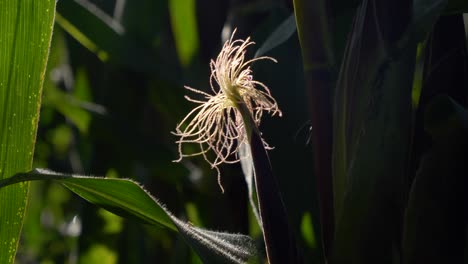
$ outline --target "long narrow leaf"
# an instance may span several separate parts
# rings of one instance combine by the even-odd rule
[[[253,174],[255,178],[255,184],[263,233],[268,260],[270,264],[283,263],[289,263],[294,264],[299,262],[298,250],[292,229],[290,227],[286,210],[276,179],[274,178],[269,158],[258,130],[245,104],[239,104],[239,108],[246,128],[246,132],[249,139],[251,155],[253,163]]]
[[[249,200],[250,205],[253,213],[260,227],[262,226],[261,221],[260,214],[258,208],[258,203],[256,197],[255,187],[254,166],[253,160],[251,154],[250,156],[251,150],[248,144],[243,143],[240,147],[239,153],[241,158],[240,160],[241,166],[244,176],[246,182]]]
[[[164,205],[152,196],[141,186],[132,180],[94,177],[64,174],[42,169],[36,169],[27,173],[20,173],[10,178],[0,181],[0,188],[17,183],[36,180],[52,180],[60,183],[87,201],[124,217],[135,219],[147,224],[165,227],[178,232],[206,263],[258,263],[258,254],[254,242],[249,236],[211,231],[195,227],[178,219],[167,210]]]
[[[179,60],[183,66],[188,66],[198,51],[199,43],[196,16],[196,1],[192,0],[169,0],[169,9],[171,21],[171,25],[174,36],[176,46]]]
[[[97,55],[103,61],[110,61],[120,65],[126,66],[136,70],[145,72],[152,71],[156,68],[154,63],[151,51],[139,45],[132,39],[125,34],[125,30],[122,25],[104,13],[89,1],[85,0],[68,0],[66,1],[59,1],[57,5],[57,23],[67,32],[85,47]]]
[[[259,57],[265,54],[269,51],[280,45],[289,39],[296,31],[296,23],[294,14],[291,14],[288,18],[279,25],[275,31],[271,33],[271,34],[265,41],[262,45],[256,52],[254,57]]]
[[[0,154],[0,179],[5,179],[20,171],[26,171],[31,168],[37,127],[41,94],[53,25],[55,10],[55,0],[28,0],[20,1],[0,0]],[[0,190],[0,263],[13,263],[25,212],[29,185],[21,184],[8,189]]]
[[[415,43],[410,43],[398,51],[395,47],[411,19],[411,3],[406,1],[388,2],[363,1],[357,13],[348,42],[336,90],[335,106],[334,147],[334,166],[336,227],[333,259],[333,263],[394,263],[399,260],[400,236],[401,227],[398,220],[402,218],[403,202],[406,194],[405,177],[409,148],[411,116],[411,91],[416,47]],[[386,12],[399,15],[389,16]]]

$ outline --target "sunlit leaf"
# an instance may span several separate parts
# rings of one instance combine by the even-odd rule
[[[280,45],[289,39],[296,31],[296,23],[294,14],[291,14],[286,20],[277,27],[265,41],[260,48],[256,52],[254,57],[258,57],[265,54],[274,48]]]
[[[95,263],[108,264],[113,264],[118,263],[117,260],[117,255],[116,253],[105,246],[100,244],[96,244],[90,248],[80,256],[79,264]]]
[[[169,0],[169,10],[171,17],[171,23],[172,29],[176,43],[176,46],[179,59],[182,65],[187,66],[193,59],[198,49],[199,45],[196,16],[196,9],[195,0]]]
[[[55,0],[34,0],[18,1],[0,0],[0,139],[0,179],[8,178],[20,171],[28,171],[31,167],[36,134],[43,80],[49,49],[55,11]],[[20,184],[8,189],[0,189],[0,263],[13,263],[23,221],[29,186],[28,184]]]
[[[317,246],[316,236],[315,233],[312,222],[312,218],[310,213],[305,213],[302,218],[301,223],[301,232],[302,236],[306,243],[310,248],[316,248]]]
[[[255,185],[254,171],[254,167],[252,157],[250,154],[251,152],[249,144],[242,144],[239,149],[239,154],[241,158],[240,160],[241,166],[247,186],[248,195],[251,208],[254,216],[261,229],[261,220],[258,207],[258,202],[256,198]]]
[[[90,177],[65,174],[42,169],[36,169],[28,173],[19,173],[13,177],[0,181],[0,188],[17,183],[36,180],[52,180],[60,183],[89,202],[101,207],[120,216],[138,220],[147,224],[165,227],[178,232],[206,263],[257,263],[258,254],[253,240],[249,236],[238,234],[232,234],[207,230],[195,227],[178,219],[167,210],[164,205],[148,193],[142,186],[131,180],[125,179]]]

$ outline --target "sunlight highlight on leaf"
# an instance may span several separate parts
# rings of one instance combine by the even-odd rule
[[[0,0],[0,155],[0,179],[5,179],[20,171],[25,171],[31,168],[34,149],[42,88],[49,49],[55,11],[55,0],[14,1],[6,0]],[[28,193],[29,184],[21,184],[10,188],[0,190],[0,263],[13,263],[21,231]]]
[[[121,216],[139,221],[143,223],[163,227],[178,232],[206,263],[257,263],[258,253],[254,241],[249,236],[208,230],[196,227],[189,223],[185,223],[176,217],[159,201],[155,198],[139,184],[129,179],[93,177],[60,173],[44,169],[36,169],[27,173],[19,173],[12,177],[0,181],[0,190],[12,189],[10,185],[31,181],[44,180],[53,180],[63,185],[89,202]]]
[[[195,0],[169,0],[169,9],[172,29],[174,37],[178,55],[180,62],[183,66],[188,66],[198,51],[199,45],[199,41],[197,25]]]

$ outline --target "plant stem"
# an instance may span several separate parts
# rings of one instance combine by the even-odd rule
[[[325,0],[294,0],[294,5],[296,20],[302,52],[306,84],[306,90],[312,126],[312,137],[314,156],[314,170],[318,189],[320,212],[320,219],[322,230],[323,255],[328,258],[330,252],[334,231],[334,219],[332,177],[331,164],[332,138],[332,118],[331,95],[333,82],[331,76],[331,71],[333,63],[333,54],[331,38],[329,32],[330,22],[328,17],[329,9]]]

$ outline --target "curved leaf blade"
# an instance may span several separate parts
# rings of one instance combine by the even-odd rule
[[[17,174],[10,178],[0,181],[0,188],[17,183],[36,180],[52,180],[60,183],[87,201],[121,216],[138,220],[147,224],[165,227],[178,232],[206,263],[258,263],[258,253],[253,240],[246,235],[217,232],[195,227],[180,220],[167,210],[164,205],[137,183],[129,179],[102,178],[65,174],[43,169],[36,169],[30,172]]]
[[[291,14],[285,21],[281,23],[275,31],[271,33],[271,34],[267,39],[257,51],[254,57],[256,58],[265,54],[276,47],[280,45],[289,39],[296,31],[296,23],[294,14]]]
[[[254,241],[249,236],[238,234],[232,234],[207,230],[195,227],[189,224],[183,222],[174,217],[172,217],[180,232],[183,237],[199,255],[205,264],[240,263],[260,263]]]
[[[163,226],[175,231],[176,228],[163,205],[153,197],[135,182],[129,179],[103,178],[82,176],[59,173],[44,169],[36,169],[27,173],[20,173],[4,181],[0,182],[0,188],[9,185],[20,182],[38,180],[53,180],[60,183],[89,202],[104,208],[118,215],[129,218],[137,219],[148,224]]]

